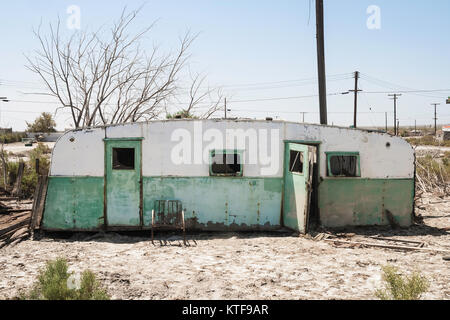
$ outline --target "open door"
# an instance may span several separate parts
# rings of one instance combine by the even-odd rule
[[[138,226],[142,225],[141,212],[141,141],[129,140],[109,139],[105,140],[106,146],[105,158],[106,180],[106,213],[108,226]]]
[[[306,233],[309,213],[312,188],[313,170],[313,165],[316,161],[316,147],[294,143],[286,143],[285,147],[284,184],[283,211],[283,219],[284,225],[301,233]]]

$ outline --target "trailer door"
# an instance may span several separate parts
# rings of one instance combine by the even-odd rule
[[[312,187],[313,167],[316,157],[316,147],[294,143],[285,143],[284,175],[283,215],[283,225],[302,233],[306,233]]]
[[[106,209],[106,220],[108,226],[142,226],[141,211],[141,140],[135,140],[105,139],[105,158],[106,179],[105,183]]]

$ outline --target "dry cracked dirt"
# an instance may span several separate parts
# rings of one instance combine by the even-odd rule
[[[188,246],[182,246],[181,236],[174,234],[160,234],[153,245],[147,235],[119,234],[115,233],[97,234],[45,235],[38,240],[27,240],[0,249],[0,299],[14,298],[19,291],[29,289],[47,260],[63,257],[67,259],[71,270],[77,273],[87,269],[94,271],[114,299],[375,299],[374,290],[381,286],[381,267],[388,264],[396,266],[405,274],[419,269],[430,281],[430,289],[422,298],[429,299],[450,299],[450,263],[442,258],[450,255],[450,199],[427,196],[423,197],[417,212],[423,217],[424,224],[419,224],[407,229],[375,228],[356,228],[332,232],[352,241],[368,241],[374,235],[424,242],[426,248],[449,250],[449,254],[429,251],[404,251],[370,247],[337,245],[331,242],[317,241],[310,236],[296,236],[291,233],[210,233],[188,234]]]

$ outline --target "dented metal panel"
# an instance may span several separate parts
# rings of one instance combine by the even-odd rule
[[[338,178],[336,179],[327,179],[321,182],[319,186],[319,206],[321,222],[324,226],[332,227],[374,225],[388,225],[389,222],[386,216],[386,210],[392,212],[397,223],[402,226],[409,226],[412,222],[412,213],[414,201],[414,179],[369,179],[347,178]]]

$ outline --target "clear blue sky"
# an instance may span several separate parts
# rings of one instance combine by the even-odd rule
[[[81,9],[81,29],[88,29],[106,25],[118,17],[125,5],[132,10],[146,3],[135,25],[139,30],[156,19],[160,19],[147,43],[150,47],[155,40],[168,49],[176,45],[178,36],[187,29],[201,33],[192,48],[191,70],[207,73],[210,85],[224,86],[224,91],[230,100],[231,116],[258,118],[271,117],[289,120],[302,120],[301,112],[309,112],[304,116],[307,122],[319,122],[317,95],[317,84],[315,80],[283,82],[283,81],[315,78],[317,74],[314,1],[304,0],[257,1],[253,0],[208,0],[105,1],[17,0],[3,3],[1,13],[0,96],[6,96],[13,101],[0,104],[1,112],[0,125],[20,130],[25,128],[25,121],[31,121],[42,111],[54,111],[55,105],[19,101],[49,101],[46,97],[27,94],[41,86],[37,77],[26,69],[24,54],[30,53],[38,45],[31,32],[41,22],[54,22],[59,16],[63,22],[68,17],[67,6],[78,5]],[[412,89],[450,89],[450,1],[446,0],[338,0],[325,0],[326,71],[328,78],[328,93],[337,93],[353,88],[351,73],[358,69],[362,74],[359,87],[365,91],[359,97],[359,124],[366,126],[384,126],[385,111],[389,112],[389,125],[392,125],[392,101],[384,94],[368,93]],[[439,123],[450,123],[450,105],[445,105],[445,97],[450,96],[450,91],[403,95],[399,100],[398,115],[401,125],[433,124],[431,102],[442,103],[438,110]],[[328,98],[329,123],[347,126],[352,124],[353,95],[335,95]],[[369,16],[366,12],[369,5],[377,5],[381,10],[381,30],[369,30],[365,24]],[[58,129],[68,128],[67,115],[58,114]],[[305,98],[242,102],[245,101],[300,96],[313,96]]]

